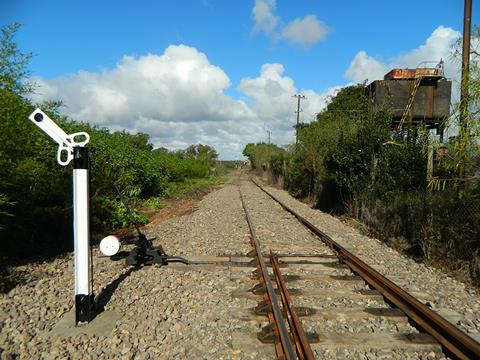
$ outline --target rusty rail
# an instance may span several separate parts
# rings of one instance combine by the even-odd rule
[[[310,345],[304,332],[290,296],[281,273],[277,258],[270,250],[270,261],[282,300],[283,307],[286,311],[286,316],[292,333],[296,348],[299,359],[313,360],[314,356]]]
[[[479,343],[408,293],[351,253],[336,242],[330,237],[267,191],[251,178],[253,183],[294,216],[305,226],[335,252],[340,259],[356,273],[408,316],[414,322],[432,336],[446,349],[453,355],[460,359],[480,359],[480,343]]]
[[[276,297],[274,288],[269,275],[261,249],[259,242],[257,238],[254,226],[246,207],[243,195],[239,186],[239,192],[242,204],[250,231],[252,244],[256,252],[256,255],[258,262],[260,278],[266,289],[265,298],[265,302],[270,305],[272,311],[269,314],[270,321],[274,324],[276,332],[280,341],[276,341],[275,348],[277,358],[281,358],[289,360],[295,359],[295,351],[290,339],[289,333]]]

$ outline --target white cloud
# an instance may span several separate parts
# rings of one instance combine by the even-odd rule
[[[151,54],[138,57],[124,56],[116,67],[98,72],[81,71],[51,80],[36,78],[37,89],[31,100],[39,103],[46,100],[62,100],[65,106],[62,111],[77,121],[82,121],[116,130],[125,129],[132,132],[144,132],[149,134],[154,145],[174,149],[184,148],[191,144],[203,143],[214,146],[224,158],[239,157],[245,144],[265,140],[267,128],[273,132],[272,139],[279,144],[292,143],[296,104],[291,95],[299,92],[292,79],[284,75],[285,68],[280,64],[263,64],[259,77],[242,79],[237,89],[251,100],[251,106],[224,93],[231,85],[230,80],[222,69],[210,63],[206,55],[191,47],[183,45],[171,45],[160,55]],[[302,104],[302,121],[309,121],[325,105],[328,93],[321,95],[312,90],[299,90],[308,97]]]
[[[358,83],[365,81],[367,79],[371,81],[378,79],[382,79],[384,74],[388,72],[388,66],[380,62],[374,58],[369,56],[365,51],[360,51],[355,56],[345,74],[346,78],[350,79]]]
[[[302,100],[301,105],[301,122],[309,122],[314,118],[316,113],[320,112],[326,105],[331,95],[335,94],[341,87],[333,87],[320,94],[312,90],[306,89],[297,89],[292,78],[284,76],[285,69],[282,64],[274,63],[272,64],[264,64],[261,68],[260,75],[254,79],[249,77],[242,79],[237,89],[250,97],[253,101],[251,107],[261,120],[265,122],[265,127],[272,131],[275,137],[275,141],[280,144],[286,144],[292,142],[294,134],[293,126],[296,121],[296,117],[295,113],[297,106],[297,100],[291,96],[299,93],[305,95],[306,99]]]
[[[278,63],[274,64],[264,64],[261,68],[260,76],[255,78],[245,78],[241,80],[237,89],[253,99],[252,109],[263,119],[268,120],[274,120],[278,118],[284,118],[291,110],[290,97],[294,94],[296,90],[294,82],[291,78],[282,76],[284,72],[284,66]]]
[[[393,68],[416,68],[422,61],[433,61],[437,62],[442,58],[445,63],[445,73],[447,77],[452,77],[456,78],[458,75],[458,66],[452,58],[452,46],[461,35],[459,32],[447,27],[439,26],[429,37],[424,44],[410,51],[393,58],[385,64],[371,56],[364,51],[359,51],[351,63],[345,74],[346,78],[358,82],[362,82],[367,78],[371,81],[383,78],[386,72]]]
[[[154,118],[164,121],[190,121],[205,120],[220,121],[226,118],[239,119],[248,118],[254,116],[242,101],[233,100],[222,92],[231,85],[228,77],[222,69],[209,63],[207,57],[194,48],[182,45],[168,47],[162,55],[148,55],[137,58],[125,55],[116,68],[98,73],[82,71],[55,79],[51,81],[39,80],[36,97],[45,100],[51,100],[59,95],[67,107],[68,113],[77,120],[93,122],[98,124],[121,125],[129,124],[135,118]]]
[[[263,32],[274,40],[285,40],[292,44],[301,45],[307,48],[312,46],[318,42],[324,39],[328,31],[328,27],[323,22],[319,21],[315,15],[307,15],[302,18],[297,18],[291,21],[282,29],[278,29],[281,19],[279,16],[275,15],[276,5],[276,0],[255,0],[254,6],[252,10],[254,21],[254,31],[259,31]]]
[[[320,41],[325,38],[328,31],[328,29],[326,25],[317,19],[315,15],[308,15],[301,19],[297,18],[286,25],[282,32],[281,37],[292,43],[302,45],[306,47],[309,47]]]
[[[262,65],[260,75],[255,78],[246,78],[242,79],[237,89],[253,99],[252,108],[259,117],[267,121],[283,120],[292,116],[295,109],[295,100],[291,97],[300,91],[295,87],[294,80],[289,77],[283,75],[285,70],[283,65],[276,63]],[[326,97],[331,89],[323,94],[319,94],[312,90],[301,90],[300,92],[308,97],[302,103],[304,121],[310,121],[316,113],[320,111],[325,104]]]
[[[256,0],[252,11],[255,24],[254,27],[254,31],[262,31],[268,34],[274,31],[279,21],[279,17],[274,14],[276,6],[276,0]]]
[[[58,90],[56,86],[50,84],[46,81],[41,78],[37,77],[33,77],[31,80],[35,85],[34,93],[31,96],[31,100],[35,103],[39,103],[47,99],[53,99],[58,97]]]

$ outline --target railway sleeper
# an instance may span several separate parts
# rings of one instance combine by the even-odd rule
[[[287,291],[293,296],[298,296],[326,297],[330,298],[347,297],[353,297],[366,296],[375,297],[383,299],[383,295],[379,291],[372,289],[357,289],[347,290],[340,288],[341,289],[319,288],[306,288],[302,289],[292,288]],[[266,287],[262,284],[256,284],[253,288],[246,290],[242,291],[252,293],[255,295],[262,295],[266,293]],[[278,289],[274,289],[276,294],[279,295],[280,293]],[[241,294],[242,290],[235,293]]]
[[[252,313],[258,316],[267,316],[270,311],[271,313],[271,305],[264,301],[261,301],[256,307],[251,309]],[[316,310],[312,308],[306,307],[295,307],[296,312],[298,316],[308,316],[312,315],[316,313]],[[286,318],[286,314],[285,309],[282,308],[281,311],[283,317]]]
[[[269,323],[261,329],[261,330],[257,335],[258,340],[263,343],[268,344],[273,344],[278,342],[279,338],[275,330],[275,326],[273,324]],[[320,339],[319,335],[315,332],[309,332],[304,334],[310,344],[319,343]],[[291,342],[295,342],[291,334],[289,334]]]

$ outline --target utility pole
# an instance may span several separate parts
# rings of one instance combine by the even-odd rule
[[[426,176],[427,182],[427,187],[429,187],[431,182],[433,178],[434,162],[434,148],[432,144],[429,144],[428,146],[427,159],[427,172]]]
[[[297,108],[296,115],[297,113],[296,126],[296,144],[298,144],[298,137],[299,119],[300,113],[302,110],[300,109],[300,105],[301,99],[305,99],[306,97],[303,95],[296,94],[291,97],[293,97],[297,98]]]
[[[468,123],[468,103],[469,97],[468,93],[470,46],[471,20],[472,0],[465,0],[464,7],[464,20],[463,35],[462,58],[462,70],[461,87],[459,127],[459,144],[460,160],[458,178],[459,176],[459,182],[457,190],[458,199],[462,199],[464,197],[465,187],[465,171],[466,153],[469,134]]]
[[[270,147],[271,141],[271,132],[270,130],[266,130],[266,131],[268,135],[268,141],[267,154],[268,160],[267,165],[268,167],[270,163],[271,153],[271,145]]]

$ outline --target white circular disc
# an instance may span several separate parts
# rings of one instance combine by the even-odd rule
[[[116,254],[119,251],[120,247],[120,243],[119,239],[115,236],[113,235],[109,235],[101,240],[100,245],[100,251],[106,256],[112,256]]]

